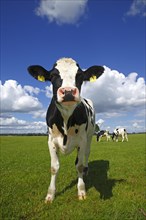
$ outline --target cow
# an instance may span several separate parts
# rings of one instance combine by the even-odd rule
[[[111,138],[108,130],[100,130],[102,131],[98,131],[96,135],[97,139],[97,143],[99,141],[100,142],[102,137],[106,136],[106,140],[109,141],[110,141],[110,137]]]
[[[84,71],[82,70],[77,62],[71,58],[61,58],[56,62],[51,70],[47,70],[41,66],[37,65],[33,65],[28,67],[28,72],[36,79],[42,81],[50,81],[53,86],[53,96],[50,104],[48,108],[46,116],[46,120],[48,128],[48,144],[51,160],[51,178],[50,183],[45,201],[46,203],[50,203],[54,200],[56,189],[56,179],[58,171],[60,166],[58,156],[58,151],[60,151],[64,154],[70,154],[76,147],[77,151],[77,155],[75,163],[78,175],[78,181],[77,185],[78,193],[78,199],[82,200],[86,199],[86,195],[85,184],[83,179],[83,175],[87,174],[88,168],[88,160],[90,152],[90,147],[91,141],[94,131],[95,119],[95,115],[93,105],[91,100],[83,98],[80,95],[82,83],[85,81],[92,81],[96,79],[101,76],[105,69],[101,66],[92,66]]]
[[[115,129],[114,130],[114,131],[112,135],[112,139],[114,142],[114,139],[117,143],[118,141],[118,137],[121,136],[122,138],[122,142],[126,139],[127,142],[128,140],[127,132],[125,128],[117,128]]]

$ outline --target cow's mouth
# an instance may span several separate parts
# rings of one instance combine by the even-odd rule
[[[66,106],[70,106],[74,105],[78,103],[77,101],[65,101],[61,102],[61,104]]]
[[[62,101],[62,105],[65,105],[68,106],[66,105],[70,106],[78,103],[78,101],[76,97],[74,95],[74,91],[72,90],[68,91],[65,91],[64,96]]]
[[[64,97],[63,98],[63,102],[70,102],[75,101],[75,96],[74,98],[73,91],[71,90],[69,91],[65,91]]]

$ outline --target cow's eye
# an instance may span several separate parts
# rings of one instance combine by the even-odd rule
[[[55,75],[55,77],[54,75],[51,79],[52,84],[54,84],[60,86],[61,86],[62,82],[61,78],[60,77]]]
[[[53,85],[53,87],[57,89],[57,88],[61,87],[62,84],[62,80],[58,74],[53,74],[51,78],[51,82]]]
[[[59,77],[59,73],[57,69],[52,69],[50,76],[51,78],[51,82],[52,80],[53,79],[54,79],[58,77]]]
[[[58,79],[59,77],[60,79],[60,77],[56,69],[54,69],[51,73],[51,81],[52,83]]]

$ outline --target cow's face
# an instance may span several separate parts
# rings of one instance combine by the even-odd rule
[[[31,75],[38,80],[43,81],[51,81],[51,82],[53,86],[53,96],[56,102],[62,105],[70,106],[80,102],[80,92],[83,81],[86,81],[98,78],[103,73],[104,69],[103,67],[99,66],[93,66],[86,70],[87,71],[82,71],[79,66],[73,59],[69,58],[62,58],[57,61],[52,70],[48,71],[46,70],[42,67],[37,65],[28,67],[28,70]]]

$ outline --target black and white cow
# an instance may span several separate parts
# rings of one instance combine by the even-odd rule
[[[77,186],[78,190],[78,196],[79,200],[84,200],[86,197],[85,184],[83,180],[83,173],[87,171],[88,167],[88,159],[90,151],[90,145],[92,136],[94,132],[94,112],[93,105],[91,101],[83,98],[80,95],[81,88],[83,81],[87,81],[95,79],[101,76],[105,69],[101,66],[93,66],[84,71],[78,65],[73,59],[69,58],[60,58],[55,64],[51,70],[49,71],[38,65],[35,65],[28,67],[28,70],[31,75],[38,80],[43,81],[50,81],[53,86],[53,97],[50,105],[47,112],[46,119],[48,127],[49,135],[48,139],[48,143],[51,159],[51,179],[50,184],[47,195],[45,201],[49,203],[52,202],[55,196],[56,186],[56,181],[57,173],[59,169],[59,161],[57,153],[59,149],[63,154],[68,154],[72,152],[76,147],[77,150],[77,156],[75,164],[77,169],[78,175],[78,182]]]
[[[99,141],[100,142],[102,137],[104,137],[105,136],[108,142],[109,140],[110,142],[110,138],[111,138],[108,130],[100,130],[102,131],[98,131],[96,135],[97,139],[97,143]]]
[[[115,129],[114,130],[112,137],[113,142],[115,140],[117,143],[118,141],[118,137],[121,136],[122,138],[122,142],[123,142],[125,138],[127,142],[128,140],[127,132],[125,128],[117,128]]]

